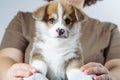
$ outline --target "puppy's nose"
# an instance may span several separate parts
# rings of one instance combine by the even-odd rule
[[[56,31],[58,32],[59,36],[63,35],[65,32],[65,30],[61,28],[58,28]]]

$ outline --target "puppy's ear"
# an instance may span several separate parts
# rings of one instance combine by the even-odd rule
[[[81,10],[75,7],[73,7],[76,19],[78,20],[76,21],[82,21],[83,20],[85,15],[84,14]]]
[[[44,18],[46,10],[48,5],[44,5],[46,6],[43,6],[39,8],[34,12],[33,11],[32,17],[36,20],[42,20]]]

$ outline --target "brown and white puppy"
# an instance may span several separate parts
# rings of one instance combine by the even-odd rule
[[[33,13],[33,17],[36,21],[35,20],[36,27],[35,25],[36,31],[36,33],[33,44],[33,47],[30,54],[31,54],[30,58],[29,63],[34,67],[44,76],[46,76],[46,78],[39,79],[42,80],[47,80],[47,78],[50,80],[83,80],[81,77],[81,75],[86,75],[81,72],[80,71],[80,66],[84,65],[83,64],[82,50],[80,40],[81,33],[80,30],[81,28],[80,23],[84,18],[84,16],[82,12],[71,5],[66,3],[62,1],[52,1],[46,5],[41,7]],[[92,80],[90,79],[89,79],[87,80]],[[84,79],[85,80],[87,79]]]

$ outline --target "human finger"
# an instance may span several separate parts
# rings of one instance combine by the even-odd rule
[[[8,80],[12,78],[20,78],[26,77],[32,74],[33,73],[37,72],[36,71],[34,68],[27,64],[22,63],[18,63],[16,64],[15,64],[8,70],[7,75]],[[12,79],[12,80],[13,80],[14,79]]]
[[[23,78],[16,78],[12,77],[11,79],[6,79],[9,80],[23,80]]]
[[[93,67],[86,69],[84,72],[87,74],[97,74],[95,75],[108,74],[109,73],[108,69],[104,67]]]
[[[104,74],[102,75],[93,77],[94,80],[112,80],[112,77],[108,74]]]
[[[80,70],[84,72],[86,69],[93,67],[102,67],[103,65],[99,63],[93,62],[91,62],[86,64],[82,66],[81,66]]]
[[[28,64],[24,63],[20,63],[18,64],[14,64],[13,67],[14,70],[20,70],[18,69],[27,70],[33,72],[33,73],[37,71],[36,69]]]
[[[31,71],[27,70],[20,70],[22,69],[15,71],[15,73],[13,73],[13,76],[16,77],[21,77],[24,78],[22,77],[27,77],[33,74]]]

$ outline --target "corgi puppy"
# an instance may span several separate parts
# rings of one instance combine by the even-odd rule
[[[80,70],[80,68],[83,64],[82,49],[80,40],[82,33],[80,32],[81,26],[81,22],[84,18],[84,14],[78,9],[69,4],[64,2],[64,0],[62,1],[52,1],[36,10],[33,14],[33,18],[35,19],[35,31],[36,29],[34,40],[32,49],[30,53],[30,57],[29,61],[30,65],[31,65],[37,69],[44,78],[38,79],[41,80],[81,80],[81,74],[84,75]]]

